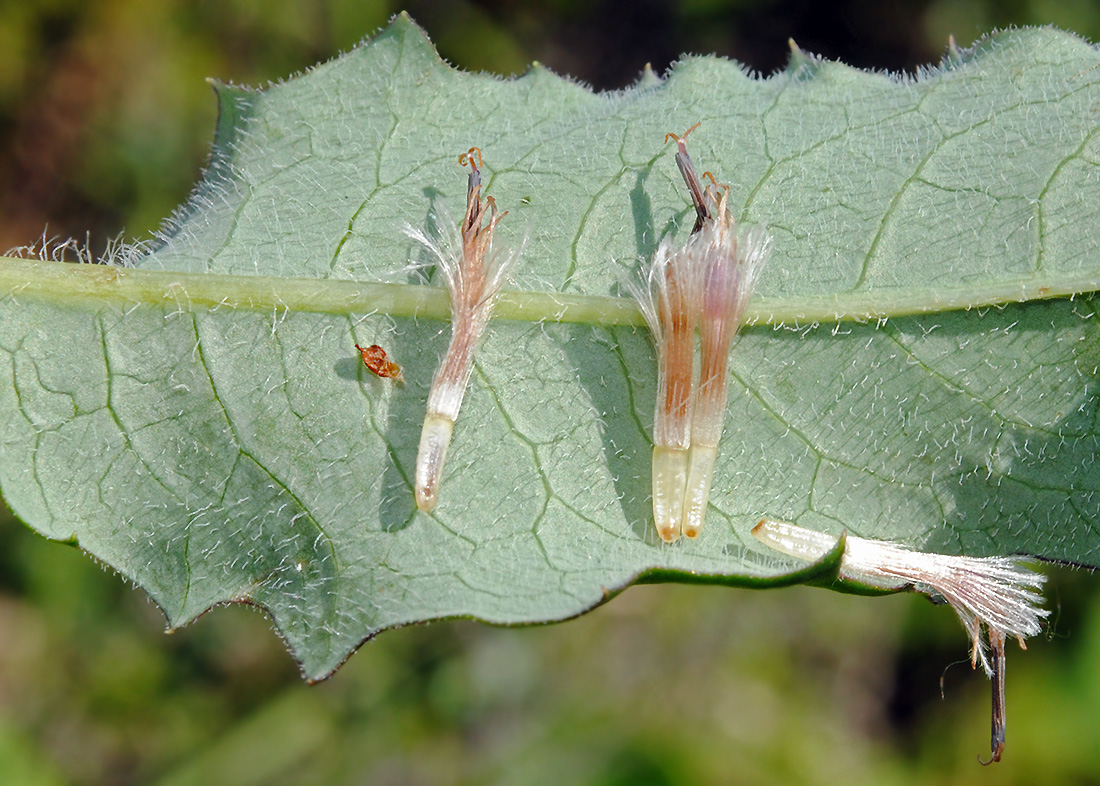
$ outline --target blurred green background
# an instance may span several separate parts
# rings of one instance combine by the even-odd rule
[[[0,784],[766,784],[1100,783],[1100,593],[1089,574],[1050,567],[1050,633],[1009,656],[1008,743],[1004,762],[983,771],[975,757],[988,753],[989,685],[965,663],[968,642],[952,612],[915,596],[856,598],[805,588],[765,592],[681,586],[638,587],[580,620],[545,628],[495,629],[463,621],[403,629],[366,644],[330,681],[308,688],[262,614],[242,608],[218,609],[171,637],[162,635],[163,617],[142,595],[71,547],[43,541],[0,508]],[[390,3],[385,0],[1,0],[0,5],[0,249],[25,244],[46,234],[87,238],[95,250],[120,233],[143,238],[185,198],[202,167],[214,126],[215,102],[205,77],[254,85],[285,77],[352,46],[404,7],[424,26],[447,60],[467,69],[515,75],[533,60],[604,90],[627,87],[649,61],[660,73],[682,52],[719,52],[767,73],[784,65],[789,37],[808,50],[863,67],[910,71],[939,59],[951,32],[963,46],[998,25],[1053,24],[1100,39],[1100,0],[906,0],[900,3],[725,0],[583,0]]]

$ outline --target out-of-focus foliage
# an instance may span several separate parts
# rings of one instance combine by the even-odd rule
[[[635,587],[609,605],[567,625],[506,630],[459,622],[412,628],[370,642],[331,681],[306,687],[262,616],[242,608],[220,609],[189,628],[165,638],[159,614],[149,603],[74,550],[28,535],[8,519],[2,525],[4,591],[0,600],[0,772],[5,784],[230,783],[273,784],[624,784],[753,783],[948,784],[973,782],[988,723],[988,683],[961,661],[966,639],[950,612],[911,595],[869,599],[804,588],[765,592],[670,586]],[[996,775],[1000,783],[1071,782],[1100,772],[1100,756],[1092,743],[1095,707],[1100,698],[1100,603],[1085,596],[1091,584],[1081,573],[1058,572],[1052,592],[1058,635],[1011,656],[1009,747]]]
[[[849,0],[826,4],[784,0],[648,0],[632,3],[629,16],[612,0],[517,3],[506,0],[435,2],[428,0],[166,0],[6,0],[0,4],[0,250],[30,242],[47,227],[54,235],[83,237],[88,230],[95,248],[126,227],[131,234],[145,235],[184,198],[205,158],[216,109],[206,78],[253,85],[285,77],[348,48],[386,23],[392,14],[404,8],[428,30],[444,58],[463,68],[509,74],[522,72],[532,60],[606,90],[632,84],[648,62],[659,72],[683,52],[720,53],[767,73],[786,64],[788,37],[809,51],[859,67],[909,70],[940,59],[950,33],[964,46],[996,26],[1056,24],[1090,38],[1100,38],[1100,1],[907,0],[897,3]]]

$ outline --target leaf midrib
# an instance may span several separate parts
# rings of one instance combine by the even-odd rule
[[[347,280],[228,275],[209,273],[183,273],[5,257],[0,257],[0,296],[70,303],[173,305],[186,311],[224,308],[338,314],[383,314],[394,317],[448,319],[450,312],[447,290],[434,286]],[[902,289],[881,288],[871,291],[851,291],[815,296],[755,297],[746,308],[745,324],[773,325],[872,320],[995,306],[1100,291],[1100,271],[1086,271],[1073,275],[1007,278],[974,287]],[[644,326],[644,319],[631,298],[564,293],[504,290],[500,295],[493,316],[516,321],[577,323],[604,326]]]

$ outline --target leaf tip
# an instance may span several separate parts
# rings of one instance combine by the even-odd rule
[[[788,38],[788,44],[791,54],[785,71],[790,74],[802,77],[808,76],[815,72],[821,64],[821,58],[805,51],[795,42],[793,38]]]
[[[651,63],[647,62],[644,67],[635,87],[639,89],[647,89],[657,87],[663,83],[663,79],[653,68]]]
[[[423,30],[406,10],[401,10],[392,17],[387,27],[387,30],[402,31],[416,31],[423,34]]]
[[[402,44],[429,50],[440,62],[444,62],[440,56],[436,47],[425,29],[415,21],[407,11],[403,10],[393,16],[385,28],[377,35],[364,41],[361,46],[368,47],[383,39],[392,37],[398,39]]]

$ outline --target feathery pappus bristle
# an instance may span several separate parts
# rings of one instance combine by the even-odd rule
[[[449,293],[452,311],[452,331],[450,343],[431,382],[416,464],[414,490],[418,509],[427,512],[433,511],[438,502],[439,487],[453,430],[472,371],[475,350],[488,325],[496,298],[504,284],[511,277],[521,249],[494,248],[494,229],[507,212],[499,213],[493,197],[481,198],[481,152],[477,147],[459,157],[460,164],[470,166],[466,211],[456,231],[451,224],[440,236],[430,237],[418,229],[406,227],[406,234],[426,247],[438,261]]]
[[[912,588],[946,602],[957,614],[971,641],[971,661],[975,669],[979,663],[992,681],[993,691],[992,756],[990,762],[999,760],[1004,746],[1005,733],[1004,686],[1005,640],[1010,636],[1016,638],[1021,648],[1026,649],[1024,639],[1041,633],[1041,620],[1050,613],[1041,607],[1044,576],[1033,569],[1035,561],[1017,557],[971,557],[918,552],[890,542],[847,536],[839,569],[841,578],[891,589]],[[817,561],[837,546],[837,537],[785,522],[764,518],[751,532],[761,542],[782,553],[808,561]]]
[[[662,242],[645,274],[645,287],[639,287],[633,281],[628,284],[652,332],[657,352],[657,396],[655,405],[652,468],[652,487],[654,518],[659,537],[667,543],[680,538],[684,491],[686,487],[690,441],[696,319],[697,311],[691,305],[698,300],[698,282],[695,267],[682,264],[682,258],[671,251],[667,243]]]
[[[694,397],[691,439],[691,455],[684,506],[683,531],[686,537],[697,537],[703,527],[718,446],[723,431],[728,402],[729,376],[728,365],[730,350],[740,326],[745,307],[752,295],[770,250],[770,239],[761,226],[739,228],[727,209],[728,192],[723,190],[718,200],[715,218],[704,223],[703,228],[689,240],[688,253],[696,258],[695,265],[700,269],[702,297],[701,313],[698,320],[700,336],[700,374]]]
[[[658,389],[654,420],[652,472],[653,515],[657,532],[664,542],[674,542],[683,535],[696,538],[702,529],[728,398],[728,353],[770,248],[769,238],[763,227],[739,227],[728,210],[728,190],[713,183],[705,185],[688,153],[685,139],[698,125],[682,135],[668,134],[677,141],[676,163],[686,183],[697,216],[689,240],[678,247],[663,240],[643,275],[645,285],[627,284],[650,328],[656,348],[658,368]],[[699,381],[695,384],[695,329],[699,329],[701,357]]]

